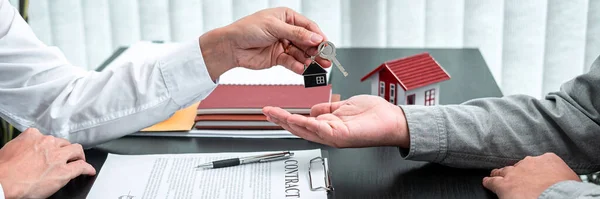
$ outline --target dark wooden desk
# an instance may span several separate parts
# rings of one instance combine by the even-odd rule
[[[244,139],[222,138],[185,138],[163,137],[124,137],[85,151],[87,160],[101,173],[101,168],[108,153],[130,154],[200,153],[289,150],[311,149],[320,148],[328,152],[333,185],[335,189],[330,198],[341,198],[345,199],[362,198],[496,198],[494,194],[488,191],[481,185],[481,179],[490,172],[485,170],[457,169],[429,163],[402,160],[396,147],[380,147],[353,149],[337,149],[299,139]],[[343,62],[350,75],[344,79],[334,67],[332,79],[334,92],[342,94],[343,99],[359,94],[370,93],[368,83],[360,83],[359,79],[384,61],[425,51],[429,51],[450,74],[452,79],[441,84],[441,104],[456,104],[470,99],[484,97],[501,97],[501,93],[478,50],[474,49],[338,49],[338,60]],[[94,177],[83,176],[76,178],[51,198],[85,198],[93,183]]]
[[[377,198],[491,198],[496,197],[482,187],[481,180],[490,171],[480,170],[456,169],[435,164],[403,160],[399,155],[398,149],[394,147],[383,147],[352,149],[337,149],[297,139],[240,139],[218,138],[171,138],[149,137],[126,137],[108,143],[94,149],[86,151],[87,160],[101,173],[101,167],[105,160],[107,153],[128,154],[152,154],[214,152],[261,151],[294,150],[319,148],[328,151],[330,166],[332,174],[332,182],[335,189],[330,198],[352,199]],[[54,198],[84,198],[91,187],[94,177],[79,177],[71,182],[64,188],[52,197]]]

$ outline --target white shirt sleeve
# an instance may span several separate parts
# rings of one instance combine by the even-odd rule
[[[138,63],[131,62],[107,71],[100,72],[88,71],[70,64],[58,48],[46,46],[34,35],[31,29],[14,8],[5,0],[0,0],[0,116],[21,130],[31,127],[37,128],[43,133],[61,137],[88,147],[132,133],[166,119],[179,109],[187,107],[205,98],[216,86],[208,74],[200,49],[198,40],[191,41],[180,48],[167,53],[163,56]]]
[[[0,199],[5,199],[5,195],[3,191],[3,188],[0,183]]]

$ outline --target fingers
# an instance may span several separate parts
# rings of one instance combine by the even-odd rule
[[[484,177],[483,181],[482,182],[484,187],[485,187],[497,194],[502,191],[500,189],[504,186],[505,182],[505,177],[511,173],[511,171],[515,169],[515,167],[513,166],[508,166],[501,168],[497,169],[493,169],[490,173],[490,177]]]
[[[89,164],[83,160],[79,160],[68,163],[66,166],[68,173],[69,178],[72,179],[77,177],[81,175],[94,175],[96,174],[96,170]]]
[[[495,193],[501,192],[500,191],[500,189],[504,186],[503,179],[504,181],[503,177],[496,176],[494,177],[484,177],[482,183],[484,187],[490,190]]]
[[[348,132],[348,129],[340,118],[332,114],[325,114],[321,115],[317,118],[304,116],[296,114],[292,114],[280,108],[272,107],[265,107],[264,112],[268,120],[279,125],[293,134],[310,141],[324,144],[336,147],[344,147],[348,144],[341,144],[340,140],[336,139],[337,137],[333,132]]]
[[[316,56],[318,53],[317,47],[313,46],[314,47],[302,46],[298,46],[298,48],[304,51],[305,51],[308,56]],[[321,57],[316,57],[319,58]]]
[[[327,68],[331,67],[332,66],[332,62],[330,61],[317,56],[316,58],[316,62],[320,64],[322,67]]]
[[[54,136],[49,135],[45,135],[40,138],[39,139],[39,146],[46,148],[59,148],[65,146],[69,144],[66,140],[54,137]]]
[[[282,127],[286,130],[292,132],[294,134],[293,130],[291,129],[287,123],[283,122],[279,119],[275,117],[267,116],[267,120],[276,124]]]
[[[356,139],[349,135],[350,130],[346,123],[343,122],[341,118],[333,114],[325,114],[317,116],[316,121],[322,121],[319,126],[318,132],[319,136],[331,140],[335,140],[334,142],[336,143],[335,147],[345,147],[349,146],[347,141],[356,140]],[[365,138],[358,138],[359,140]]]
[[[500,171],[504,168],[497,168],[499,169],[494,169],[490,172],[490,176],[502,176],[504,175],[500,175]]]
[[[318,25],[304,16],[290,9],[285,9],[285,22],[277,23],[273,25],[272,31],[276,37],[290,40],[300,50],[304,53],[310,56],[314,56],[318,54],[317,48],[316,47],[322,42],[328,39],[318,26]],[[331,61],[321,58],[317,55],[316,60],[322,67],[327,68],[332,65]]]
[[[326,103],[322,103],[315,105],[311,108],[311,111],[310,116],[315,117],[319,116],[320,115],[334,112],[336,110],[343,105],[344,101],[338,101],[340,102]]]
[[[325,128],[327,127],[321,127],[321,125],[325,125],[327,124],[323,124],[323,121],[319,121],[314,117],[308,117],[305,124],[304,125],[305,128],[312,132],[314,132],[319,135],[320,138],[324,137],[322,132],[326,132],[329,130]],[[293,119],[292,122],[297,122],[299,123],[303,121],[295,121],[295,119]],[[324,129],[321,129],[322,128]]]
[[[281,65],[294,72],[298,74],[302,74],[304,70],[304,64],[300,62],[297,59],[292,56],[285,53],[280,53],[282,54],[279,54],[276,60],[276,64],[279,65]]]
[[[293,124],[289,124],[290,129],[289,131],[298,136],[302,138],[313,142],[329,145],[326,141],[322,139],[313,132],[315,131],[311,131],[301,126],[300,126]]]
[[[286,23],[287,23],[305,28],[308,30],[316,33],[323,37],[323,40],[327,40],[325,35],[318,26],[318,25],[309,19],[291,9],[286,9],[286,13],[285,11],[286,17]]]
[[[324,42],[324,37],[318,33],[309,30],[303,27],[299,26],[292,25],[284,22],[277,22],[272,25],[270,31],[275,37],[282,39],[286,39],[298,45],[311,46],[315,46],[319,45],[323,40]]]
[[[283,121],[287,120],[287,117],[291,116],[291,113],[278,107],[272,107],[268,106],[263,108],[263,113],[268,116],[274,117],[280,120],[284,120]]]
[[[321,139],[324,140],[328,140],[332,139],[330,137],[332,130],[331,126],[326,122],[328,121],[320,120],[319,120],[313,117],[308,118],[304,116],[300,115],[291,115],[287,120],[288,123],[300,126],[312,132]]]
[[[291,44],[286,47],[284,52],[290,55],[295,58],[298,62],[308,65],[311,63],[311,56],[315,56],[317,52],[316,48],[309,48],[309,50],[303,50],[303,47],[299,47]],[[324,68],[328,68],[332,65],[331,61],[324,59],[319,56],[317,56],[316,55],[315,60],[320,66]]]
[[[68,146],[72,144],[67,140],[62,138],[55,138],[55,141],[54,141],[57,146],[62,147]]]
[[[352,138],[348,136],[349,129],[343,121],[338,117],[332,114],[324,114],[317,117],[318,118],[310,117],[306,117],[299,115],[293,115],[288,118],[288,123],[295,125],[306,128],[310,132],[317,136],[321,141],[320,143],[326,144],[335,147],[340,148],[347,147],[351,146],[347,140]]]
[[[283,39],[282,43],[286,46],[291,45],[302,51],[307,57],[314,56],[318,54],[317,46],[312,46],[300,45],[296,43],[293,43],[286,39]]]
[[[307,30],[313,34],[318,34],[316,35],[311,35],[311,40],[313,36],[314,37],[321,36],[323,39],[317,39],[313,40],[307,44],[307,43],[300,42],[295,40],[291,40],[302,50],[308,54],[308,55],[313,56],[317,55],[317,50],[316,46],[322,42],[327,40],[326,36],[318,26],[316,23],[291,9],[286,9],[286,23],[290,24],[294,26],[301,27]],[[317,56],[316,61],[323,67],[327,68],[332,65],[331,61],[321,58]],[[307,38],[307,36],[301,36],[301,37]],[[299,34],[304,34],[302,33],[296,33]]]
[[[72,144],[61,148],[59,152],[61,158],[66,162],[72,161],[81,160],[85,161],[86,160],[84,152],[82,146],[79,144]]]
[[[504,177],[509,173],[516,167],[513,166],[506,166],[506,167],[498,169],[494,169],[491,171],[490,176],[500,176]]]
[[[319,143],[323,143],[321,139],[313,133],[304,128],[297,125],[287,123],[286,121],[282,121],[279,119],[275,117],[268,117],[268,120],[282,127],[286,130],[297,136],[310,141]]]
[[[310,64],[311,61],[309,56],[302,50],[292,44],[287,44],[287,47],[285,47],[285,53],[290,55],[296,59],[297,61],[307,65]]]
[[[315,59],[316,62],[323,67],[326,68],[330,67],[332,63],[329,60],[325,59],[321,58],[323,57],[318,56],[317,57],[318,53],[317,47],[312,47],[300,45],[297,45],[291,44],[303,54],[301,55],[307,58],[302,58],[297,61],[301,61],[300,62],[305,59],[310,61],[310,56],[316,56]],[[296,57],[297,59],[302,56],[293,56]],[[307,62],[307,64],[309,63],[311,62]]]
[[[310,141],[326,144],[322,138],[315,133],[319,127],[319,123],[313,118],[309,119],[301,115],[293,115],[286,111],[280,108],[276,107],[265,107],[263,110],[268,120],[280,126],[289,131],[293,134],[300,137]],[[312,120],[310,123],[305,122],[308,120]]]

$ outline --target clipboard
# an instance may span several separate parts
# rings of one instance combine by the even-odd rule
[[[325,191],[329,193],[335,190],[334,189],[331,180],[331,175],[327,155],[327,151],[322,151],[323,155],[320,157],[315,157],[309,161],[308,169],[308,173],[309,187],[311,191]],[[323,172],[323,178],[313,177],[314,172]],[[320,182],[322,179],[323,185],[315,185],[315,182]],[[319,167],[323,171],[318,171]]]

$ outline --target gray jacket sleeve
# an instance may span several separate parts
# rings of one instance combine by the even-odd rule
[[[542,101],[526,95],[516,95],[499,98],[487,98],[472,100],[459,105],[431,106],[402,106],[407,120],[410,134],[410,149],[401,149],[402,156],[408,159],[434,162],[456,167],[483,168],[491,169],[513,164],[527,156],[533,156],[540,155],[546,152],[553,152],[560,156],[572,169],[579,173],[583,173],[600,170],[600,62],[597,58],[588,73],[579,76],[563,84],[558,92],[549,93]]]
[[[555,184],[550,187],[543,192],[538,198],[541,199],[562,199],[566,198],[587,199],[600,198],[600,187],[594,184],[581,182],[571,181],[564,181]]]

